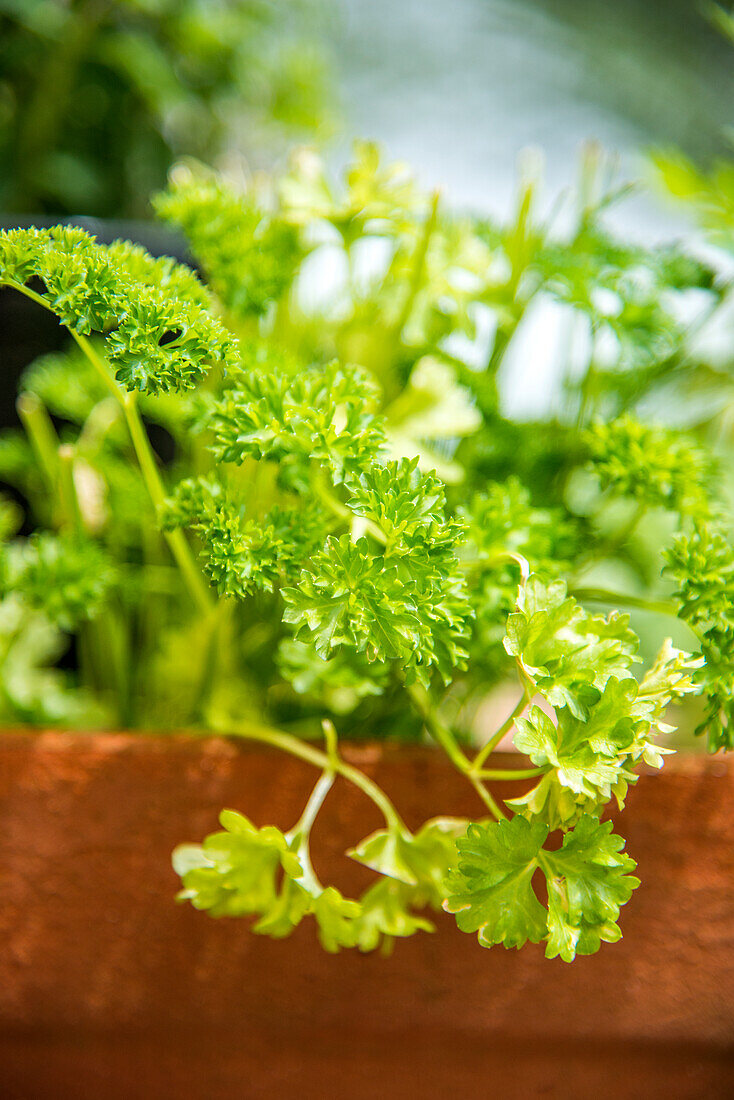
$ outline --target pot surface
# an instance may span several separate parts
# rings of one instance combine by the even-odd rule
[[[323,953],[307,921],[289,940],[277,942],[250,934],[245,921],[217,920],[172,902],[179,882],[169,865],[172,847],[214,830],[221,807],[240,809],[258,824],[292,826],[314,781],[314,770],[293,758],[220,740],[173,735],[0,734],[0,1036],[4,1100],[176,1097],[205,1098],[443,1097],[453,1095],[482,1100],[498,1091],[506,1096],[723,1097],[734,1092],[734,770],[727,760],[703,756],[677,758],[633,789],[620,826],[643,883],[621,915],[624,940],[572,965],[544,959],[542,946],[484,951],[447,916],[436,916],[437,932],[396,942],[392,956]],[[473,793],[445,760],[431,749],[345,745],[343,756],[379,780],[413,828],[434,815],[483,816]],[[370,802],[342,780],[329,795],[313,834],[317,871],[348,892],[361,890],[372,874],[343,856],[344,849],[381,824]],[[506,783],[508,798],[523,788]]]

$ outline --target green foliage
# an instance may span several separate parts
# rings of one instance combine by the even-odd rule
[[[681,617],[691,625],[700,639],[702,654],[705,660],[696,677],[698,683],[702,685],[706,697],[705,716],[697,731],[706,734],[711,751],[734,747],[734,620],[732,612],[734,596],[734,558],[730,534],[714,524],[700,524],[687,534],[679,534],[667,552],[668,570],[677,582],[676,598]]]
[[[415,897],[425,899],[424,903],[439,908],[443,898],[444,878],[455,857],[454,841],[466,830],[466,822],[457,819],[437,818],[426,822],[416,834],[388,829],[374,832],[348,853],[351,857],[376,871],[413,889]]]
[[[156,197],[155,206],[158,215],[184,232],[212,288],[231,315],[238,318],[261,315],[288,290],[303,255],[294,227],[270,217],[253,196],[241,195],[218,178],[182,166],[173,174],[168,191]]]
[[[372,554],[366,537],[352,543],[349,536],[345,535],[338,539],[330,536],[324,549],[314,560],[311,569],[302,576],[299,587],[286,589],[283,594],[287,606],[285,620],[312,639],[317,652],[326,659],[333,648],[345,645],[367,654],[369,660],[410,660],[417,642],[420,623],[411,593],[406,592],[395,564],[385,568],[380,560]]]
[[[446,910],[455,914],[461,931],[478,932],[479,943],[486,948],[499,943],[508,948],[546,941],[546,955],[572,962],[576,955],[596,953],[601,942],[615,942],[622,937],[617,923],[620,907],[627,902],[640,881],[630,874],[636,861],[621,852],[625,841],[611,832],[611,822],[600,823],[595,817],[583,816],[573,831],[565,834],[561,848],[552,851],[544,847],[549,828],[540,822],[529,822],[520,817],[495,823],[470,825],[465,839],[458,841],[459,865],[449,880]],[[532,882],[538,870],[545,875],[548,893],[547,909],[539,900]]]
[[[564,510],[532,507],[528,490],[517,477],[510,477],[503,483],[491,483],[481,492],[474,495],[469,505],[459,509],[469,528],[467,541],[469,554],[483,565],[496,567],[507,554],[519,554],[531,561],[533,565],[546,571],[564,562],[572,551],[573,528]]]
[[[278,579],[281,564],[286,555],[285,545],[271,524],[264,527],[244,519],[239,509],[224,495],[221,486],[203,481],[183,480],[162,510],[161,519],[164,531],[186,526],[201,535],[204,545],[202,556],[205,573],[220,595],[243,599],[257,590],[272,591]]]
[[[2,5],[0,25],[0,207],[22,213],[85,214],[106,217],[139,217],[148,213],[148,192],[161,185],[172,161],[183,154],[215,159],[225,150],[272,153],[290,132],[321,132],[330,125],[332,95],[326,57],[313,32],[320,19],[310,4],[308,14],[296,0],[275,0],[264,5],[256,0],[126,0],[104,5],[17,0]]]
[[[326,659],[318,653],[312,641],[304,642],[289,637],[281,642],[278,652],[278,665],[281,675],[290,683],[298,694],[307,696],[336,714],[349,714],[365,698],[382,695],[389,681],[389,666],[368,660],[367,655],[354,650],[342,649]]]
[[[596,703],[611,677],[627,677],[632,664],[637,658],[638,639],[629,626],[629,616],[613,612],[609,616],[593,615],[584,610],[574,598],[567,596],[566,584],[560,580],[547,584],[535,573],[521,587],[516,610],[507,620],[506,651],[517,659],[523,672],[553,707],[568,707],[577,720],[586,721],[589,705]]]
[[[526,716],[515,719],[514,743],[545,774],[530,791],[509,803],[517,812],[541,817],[552,829],[571,826],[581,813],[599,813],[613,795],[622,808],[628,786],[637,782],[635,767],[641,762],[661,768],[665,751],[654,744],[657,733],[671,731],[662,721],[669,703],[701,690],[693,679],[702,662],[673,647],[667,638],[654,665],[639,682],[629,672],[639,641],[627,624],[627,617],[588,615],[574,600],[566,598],[562,581],[545,587],[534,575],[520,589],[517,612],[508,618],[506,646],[533,687],[554,708],[553,717],[538,705],[532,706]],[[530,662],[543,658],[537,667]]]
[[[302,491],[310,484],[309,469],[312,463],[323,465],[336,484],[378,454],[382,444],[382,432],[372,413],[375,403],[375,385],[364,371],[335,362],[322,367],[312,367],[291,377],[281,372],[267,374],[262,372],[237,375],[233,386],[214,404],[209,422],[214,438],[214,454],[224,462],[241,462],[247,457],[264,458],[278,463],[281,484]]]
[[[90,694],[73,683],[70,677],[54,666],[67,649],[67,639],[41,612],[32,610],[15,593],[0,600],[0,716],[5,725],[22,724],[48,728],[94,729],[109,723],[109,716],[103,705]]]
[[[104,333],[104,350],[118,379],[130,390],[146,390],[152,393],[189,388],[202,378],[212,364],[225,364],[236,355],[236,343],[209,311],[210,298],[190,270],[167,259],[155,261],[126,241],[104,247],[82,229],[57,227],[49,230],[14,230],[0,232],[0,282],[22,289],[32,279],[41,280],[43,302],[71,332],[85,336],[95,332]]]
[[[678,151],[669,153],[658,153],[654,155],[653,162],[665,187],[676,199],[686,202],[703,227],[708,232],[715,243],[730,251],[734,248],[734,167],[730,161],[722,161],[716,164],[708,174],[700,170]]]
[[[114,564],[96,542],[70,537],[63,538],[46,533],[38,533],[26,542],[11,544],[5,548],[2,557],[2,592],[17,594],[29,608],[43,612],[50,622],[67,631],[73,631],[79,623],[94,617],[98,613],[114,586],[116,578]]]
[[[287,608],[283,619],[311,639],[318,654],[327,659],[337,647],[346,646],[366,655],[369,661],[399,661],[408,681],[429,684],[431,668],[436,667],[447,684],[452,677],[454,668],[463,666],[467,655],[463,645],[471,612],[455,552],[462,525],[445,521],[443,492],[437,480],[419,475],[416,460],[369,469],[350,485],[347,507],[354,516],[376,527],[381,545],[375,553],[366,535],[354,541],[347,535],[327,538],[324,548],[302,573],[298,587],[283,590]]]
[[[537,262],[545,291],[562,303],[582,312],[588,320],[597,345],[605,337],[613,349],[611,363],[601,366],[597,382],[612,398],[618,383],[607,373],[623,371],[648,372],[674,354],[682,339],[683,332],[670,305],[669,292],[711,286],[713,274],[709,267],[689,257],[681,257],[676,249],[661,249],[649,252],[620,243],[608,234],[596,220],[581,225],[572,249],[554,242],[545,242],[539,250]]]
[[[316,221],[329,221],[346,241],[353,241],[360,237],[375,234],[391,236],[398,234],[410,225],[411,216],[423,206],[425,201],[418,191],[408,167],[400,162],[384,166],[378,146],[373,142],[357,141],[354,145],[352,164],[346,169],[343,188],[334,188],[328,179],[323,163],[310,150],[300,150],[293,158],[290,171],[280,183],[279,191],[285,219],[292,224],[306,226]]]
[[[620,808],[643,767],[661,767],[672,740],[668,709],[701,693],[710,748],[731,746],[733,673],[729,474],[732,467],[729,370],[708,357],[683,320],[693,292],[706,320],[727,300],[717,272],[681,249],[632,247],[610,235],[602,215],[610,200],[587,161],[579,221],[561,238],[537,220],[532,181],[521,185],[515,213],[506,226],[456,218],[368,144],[360,144],[342,183],[333,181],[313,151],[297,153],[284,174],[239,188],[197,167],[177,168],[157,210],[187,234],[207,287],[187,268],[122,242],[105,249],[80,230],[19,231],[0,236],[0,281],[54,313],[74,337],[75,351],[35,363],[23,377],[19,410],[24,430],[0,438],[0,475],[21,496],[34,537],[19,536],[20,508],[1,503],[0,700],[5,721],[88,723],[90,695],[109,725],[213,729],[290,752],[323,772],[298,822],[287,832],[226,812],[222,831],[175,854],[184,899],[215,916],[249,915],[256,933],[283,938],[311,916],[325,949],[388,950],[395,939],[433,929],[426,911],[445,907],[486,946],[545,942],[547,954],[567,961],[619,938],[618,914],[636,885],[632,861],[603,817],[613,799]],[[433,819],[411,833],[385,792],[339,752],[334,721],[343,739],[435,740],[492,820]],[[559,364],[562,380],[542,413],[513,417],[508,392],[516,334],[541,299],[587,336],[586,358]],[[311,858],[311,829],[337,776],[374,802],[385,824],[347,852],[374,875],[358,899],[320,881]],[[488,729],[486,701],[496,687],[516,696],[512,713]],[[71,676],[50,668],[63,646],[60,631],[73,631],[79,667]],[[503,770],[490,757],[507,736],[531,766]],[[516,797],[502,799],[504,779],[526,780]],[[665,638],[689,637],[693,656]],[[705,384],[706,402],[690,401]]]
[[[409,937],[420,931],[433,932],[434,926],[430,921],[413,911],[414,890],[395,879],[386,877],[379,880],[364,893],[360,900],[361,912],[354,922],[355,944],[361,952],[369,952],[377,948],[388,949],[394,939]]]
[[[636,868],[635,860],[623,853],[624,839],[612,833],[612,822],[599,823],[595,818],[587,816],[581,819],[574,830],[564,836],[562,848],[543,854],[543,866],[548,885],[549,905],[547,957],[559,956],[565,961],[572,961],[576,953],[586,955],[595,953],[602,942],[617,942],[622,936],[617,923],[620,907],[628,901],[640,882],[630,872]]]
[[[660,507],[683,514],[706,514],[710,506],[709,501],[714,482],[714,469],[711,455],[680,433],[671,429],[652,427],[625,417],[607,424],[597,423],[587,433],[592,465],[603,490],[630,497],[648,508]]]
[[[200,845],[181,845],[174,854],[174,866],[185,886],[179,898],[191,901],[194,907],[209,910],[213,916],[230,916],[264,912],[277,901],[276,872],[280,869],[291,878],[301,876],[302,869],[285,836],[272,825],[258,830],[244,815],[226,809],[219,816],[224,831],[212,834]]]
[[[467,823],[440,818],[427,822],[415,836],[403,830],[398,837],[389,831],[372,835],[349,854],[381,874],[359,900],[347,899],[333,886],[323,887],[310,863],[308,831],[300,821],[287,835],[271,825],[258,830],[244,815],[226,809],[219,817],[225,831],[209,835],[201,845],[182,844],[173,853],[173,865],[184,886],[177,897],[215,916],[257,916],[252,931],[276,938],[288,937],[308,914],[314,917],[322,947],[332,952],[355,947],[364,952],[388,946],[393,939],[433,930],[432,922],[416,913],[427,906],[440,910],[443,897],[443,879],[455,852],[454,838]]]
[[[520,560],[524,559],[537,571],[550,578],[563,573],[577,552],[577,525],[562,508],[543,509],[532,506],[528,489],[515,476],[502,483],[490,483],[457,510],[467,526],[467,538],[459,554],[473,574],[472,602],[476,613],[469,648],[473,667],[485,667],[485,675],[490,675],[504,659],[503,643],[508,615],[514,610],[517,595]]]

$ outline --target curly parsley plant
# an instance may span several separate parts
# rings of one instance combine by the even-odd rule
[[[605,815],[669,752],[671,703],[719,749],[734,743],[734,556],[726,489],[728,382],[693,341],[680,302],[693,293],[712,317],[729,293],[716,268],[675,249],[645,250],[616,240],[603,225],[609,198],[588,158],[583,195],[574,229],[562,237],[536,218],[534,180],[523,180],[509,225],[453,215],[400,165],[384,165],[373,145],[360,144],[342,186],[334,185],[313,153],[301,150],[285,174],[242,193],[203,169],[179,168],[155,208],[187,235],[204,283],[188,268],[124,242],[103,246],[79,229],[17,230],[0,234],[0,283],[55,314],[73,340],[70,352],[33,363],[23,379],[19,408],[24,430],[0,438],[0,474],[29,509],[36,535],[18,539],[17,504],[3,503],[0,620],[4,720],[111,725],[198,726],[295,754],[320,772],[300,819],[285,830],[225,809],[220,831],[174,852],[182,899],[214,916],[247,916],[255,933],[282,938],[311,916],[325,950],[370,950],[432,927],[430,910],[445,910],[484,947],[544,942],[546,955],[568,961],[620,939],[619,913],[638,885],[633,858]],[[339,754],[339,737],[430,741],[466,779],[474,820],[430,819],[414,832],[382,789]],[[375,874],[362,897],[348,898],[314,871],[310,832],[335,780],[353,783],[380,809],[385,824],[347,852]],[[532,416],[511,413],[507,385],[517,373],[516,338],[542,300],[585,335],[545,410]],[[76,682],[56,668],[54,644],[37,656],[30,641],[42,628],[58,647],[73,633],[79,666]],[[704,378],[712,401],[680,425],[693,383]],[[511,742],[524,760],[492,759]],[[54,693],[38,689],[40,676],[56,676]],[[503,798],[505,782],[521,783],[522,794]]]

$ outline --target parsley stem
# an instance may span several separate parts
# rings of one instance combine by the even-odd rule
[[[322,475],[318,473],[312,478],[312,486],[316,494],[327,507],[339,518],[350,523],[355,520],[362,520],[350,508],[336,497],[325,483]],[[369,520],[364,520],[364,529],[383,545],[387,544],[387,536],[377,524]]]
[[[194,722],[202,721],[209,706],[217,678],[219,654],[225,647],[221,636],[229,618],[231,600],[220,599],[215,605],[204,628],[208,633],[205,644],[202,668],[191,713]]]
[[[480,798],[488,809],[496,821],[506,820],[506,816],[493,796],[486,788],[482,780],[470,772],[466,772],[467,776],[471,784]]]
[[[626,606],[638,609],[677,617],[677,611],[672,601],[660,600],[652,600],[629,594],[623,594],[600,588],[590,587],[578,587],[570,590],[570,594],[580,601],[607,603]]]
[[[83,532],[83,525],[79,502],[74,481],[74,470],[75,452],[73,446],[69,444],[62,444],[58,450],[59,467],[58,494],[61,508],[63,525],[77,536]]]
[[[334,783],[335,777],[334,767],[329,767],[320,777],[314,787],[299,820],[290,831],[291,835],[299,835],[303,841],[308,838],[321,808]]]
[[[402,333],[410,317],[423,280],[428,250],[431,239],[436,229],[440,196],[440,191],[436,190],[432,193],[430,207],[424,225],[413,259],[413,268],[409,288],[402,308],[394,326],[395,340],[399,343]]]
[[[16,408],[44,477],[51,490],[55,487],[58,471],[58,453],[59,441],[56,431],[45,407],[38,397],[32,393],[22,393],[17,399]]]
[[[136,404],[136,395],[127,391],[117,382],[109,365],[97,352],[88,338],[68,327],[70,333],[107,388],[122,408],[144,481],[153,505],[157,510],[165,499],[165,492],[160,478],[151,446]],[[208,588],[197,566],[191,550],[182,532],[175,530],[164,535],[191,597],[201,612],[207,614],[213,610],[215,605]],[[51,308],[43,296],[14,280],[6,280],[7,284],[53,313]]]
[[[72,335],[95,370],[121,406],[145,485],[154,508],[158,511],[165,499],[165,493],[156,464],[153,452],[137,406],[135,393],[126,391],[116,381],[108,364],[100,357],[87,337],[72,331]],[[213,610],[214,604],[182,531],[175,530],[164,535],[192,599],[202,613],[207,614]]]
[[[522,583],[526,582],[530,574],[531,570],[530,565],[526,557],[518,552],[508,551],[500,551],[487,559],[482,564],[492,567],[503,562],[515,563],[520,569]]]
[[[158,472],[150,443],[137,407],[134,393],[127,393],[124,398],[123,409],[128,428],[138,460],[143,478],[154,506],[158,511],[165,499],[165,492]],[[181,572],[190,594],[200,611],[207,615],[213,611],[216,606],[196,563],[191,550],[182,531],[178,529],[163,534]]]
[[[491,781],[509,781],[535,778],[545,773],[547,769],[542,767],[536,767],[524,769],[483,769],[476,772],[480,778]]]
[[[471,766],[471,762],[457,742],[453,733],[437,716],[427,691],[416,684],[407,687],[408,694],[415,705],[428,731],[431,735],[444,750],[451,761],[461,772],[468,773]]]
[[[390,830],[406,832],[406,826],[392,802],[376,783],[357,768],[347,763],[340,757],[335,757],[333,752],[326,753],[292,735],[280,730],[256,723],[232,723],[224,719],[210,716],[210,725],[223,734],[260,742],[288,753],[328,772],[335,772],[348,780],[372,800],[382,813]]]
[[[506,817],[491,793],[486,789],[481,778],[474,769],[472,763],[458,744],[452,731],[440,720],[436,714],[427,691],[418,685],[414,684],[407,687],[408,694],[415,705],[425,724],[426,728],[434,739],[442,747],[457,770],[466,776],[478,795],[490,812],[498,821]]]
[[[524,691],[512,711],[489,741],[477,753],[472,763],[472,768],[477,771],[481,769],[484,762],[495,749],[502,739],[514,724],[516,719],[526,707],[529,701],[527,691]]]

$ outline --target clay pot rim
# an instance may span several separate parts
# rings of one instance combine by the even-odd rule
[[[220,732],[211,732],[182,729],[169,732],[161,730],[68,730],[22,726],[0,728],[0,740],[4,748],[15,744],[19,750],[37,746],[47,751],[72,752],[103,748],[108,753],[149,750],[156,755],[170,748],[198,748],[203,752],[225,752],[282,758],[291,755],[271,746]],[[419,763],[427,759],[442,760],[448,771],[454,771],[451,762],[441,754],[439,747],[428,744],[407,744],[397,741],[383,740],[348,741],[340,741],[340,753],[351,765],[368,767],[382,762]],[[666,758],[663,769],[640,765],[639,774],[648,776],[662,773],[697,776],[704,775],[723,776],[734,768],[734,763],[726,754],[712,754],[702,748],[698,750],[683,749]],[[493,753],[492,760],[499,766],[514,767],[525,755],[509,749]]]

